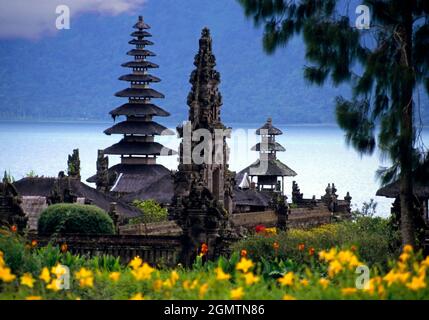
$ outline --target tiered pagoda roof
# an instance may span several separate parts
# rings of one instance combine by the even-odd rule
[[[144,22],[141,16],[133,27],[138,30],[130,34],[134,39],[128,42],[136,46],[136,48],[128,51],[128,55],[134,57],[133,61],[124,62],[121,66],[132,69],[132,73],[121,76],[118,80],[129,82],[131,86],[118,92],[114,95],[118,97],[128,98],[128,102],[110,112],[114,119],[119,116],[126,116],[125,120],[114,125],[104,131],[108,135],[115,134],[119,134],[123,135],[123,139],[119,142],[103,150],[105,154],[118,155],[131,157],[135,156],[142,157],[155,157],[161,155],[172,155],[176,152],[154,141],[154,136],[161,135],[174,135],[174,132],[157,123],[151,119],[155,116],[169,116],[168,112],[151,102],[151,99],[164,98],[164,95],[156,90],[148,87],[152,83],[160,82],[160,79],[149,74],[149,69],[158,68],[158,65],[146,60],[147,57],[156,55],[145,47],[154,43],[146,39],[152,35],[147,31],[151,27]]]
[[[145,47],[154,43],[146,39],[152,36],[148,31],[151,27],[144,22],[141,16],[133,27],[137,30],[130,34],[134,39],[128,42],[136,47],[127,52],[127,55],[133,57],[131,61],[126,62],[121,65],[130,69],[130,73],[120,76],[119,80],[130,83],[129,87],[118,92],[114,95],[129,100],[109,113],[115,121],[117,117],[126,117],[123,121],[118,122],[103,132],[108,135],[116,134],[124,136],[120,141],[103,150],[99,150],[99,156],[97,162],[97,174],[91,177],[86,181],[96,183],[97,188],[121,194],[137,194],[150,185],[155,184],[162,179],[170,177],[170,170],[161,165],[156,163],[157,156],[177,154],[177,152],[166,147],[155,141],[155,136],[168,135],[174,135],[175,133],[152,119],[157,116],[164,117],[171,115],[151,100],[164,98],[163,94],[154,89],[150,88],[150,84],[161,82],[159,78],[150,74],[149,70],[159,68],[156,64],[146,59],[156,55]],[[121,155],[121,163],[108,168],[108,158],[103,155]]]
[[[283,152],[287,150],[282,145],[275,141],[276,136],[284,134],[281,130],[272,125],[272,120],[270,117],[263,126],[256,130],[256,134],[262,137],[262,141],[251,148],[252,151],[258,151],[260,154],[260,158],[249,166],[239,172],[236,177],[237,182],[245,178],[245,174],[251,178],[254,177],[258,177],[258,185],[268,185],[273,186],[277,184],[277,178],[282,177],[282,191],[284,190],[283,181],[283,177],[292,176],[296,176],[297,173],[279,160],[277,158],[276,152]]]

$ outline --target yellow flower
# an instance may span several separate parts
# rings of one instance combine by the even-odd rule
[[[45,283],[49,283],[51,280],[49,269],[46,267],[45,266],[42,270],[41,275],[40,273],[39,279],[43,280]]]
[[[158,279],[154,281],[153,284],[153,288],[155,291],[159,291],[161,288],[163,283],[162,280]]]
[[[251,272],[247,273],[243,275],[244,276],[246,285],[251,285],[258,282],[260,279],[260,278],[256,276]]]
[[[365,291],[372,295],[374,294],[377,287],[378,286],[380,286],[382,279],[379,277],[375,277],[370,279],[368,285],[364,288],[364,292]]]
[[[231,277],[232,276],[224,272],[222,268],[221,267],[217,267],[215,270],[216,275],[216,279],[221,281],[224,280],[229,280]]]
[[[32,288],[34,287],[34,283],[35,281],[30,273],[26,273],[22,276],[21,277],[21,284],[30,287],[28,288]]]
[[[337,254],[337,250],[336,248],[332,248],[328,251],[330,252],[325,251],[321,251],[319,254],[319,259],[324,261],[329,262],[335,259],[335,258]]]
[[[143,263],[142,259],[138,256],[134,257],[130,262],[129,265],[134,269],[135,269],[139,268],[142,264]]]
[[[407,244],[407,246],[406,244],[403,248],[403,252],[406,253],[411,253],[413,252],[413,248],[412,246]]]
[[[429,256],[427,256],[421,263],[421,265],[425,267],[429,267]]]
[[[293,272],[289,272],[286,274],[282,276],[284,277],[279,278],[278,281],[282,286],[291,286],[293,284],[294,278],[294,274]]]
[[[330,282],[331,281],[325,278],[321,278],[319,281],[319,284],[325,289],[326,289]]]
[[[202,285],[201,286],[199,290],[199,298],[202,299],[206,293],[209,287],[207,283],[206,283]]]
[[[0,251],[0,268],[4,267],[5,266],[5,262],[3,256],[4,255],[2,251]]]
[[[236,269],[242,271],[243,273],[247,273],[249,269],[251,269],[254,265],[252,261],[251,260],[244,257],[243,256],[237,265],[236,264]]]
[[[415,291],[422,289],[423,289],[426,287],[425,278],[421,276],[419,277],[413,277],[410,283],[406,284],[407,287],[412,290]]]
[[[353,294],[357,292],[357,289],[355,288],[342,288],[341,291],[343,295],[349,295]]]
[[[338,259],[340,263],[345,264],[349,262],[354,256],[354,254],[350,251],[346,250],[344,251],[340,251],[337,256],[337,260]]]
[[[42,297],[40,296],[28,296],[24,299],[27,300],[42,300]]]
[[[77,273],[75,273],[76,278],[79,280],[79,285],[82,287],[93,287],[94,278],[93,275],[92,271],[85,268],[81,268]]]
[[[109,279],[113,281],[113,282],[117,282],[119,279],[121,274],[119,273],[121,272],[111,272],[109,275]]]
[[[340,262],[336,260],[334,260],[330,262],[328,269],[328,273],[329,277],[333,277],[337,274],[341,272],[343,268]]]
[[[131,272],[137,280],[146,280],[151,278],[151,274],[155,271],[155,269],[151,267],[146,263],[144,263],[141,267],[137,267],[133,270]]]
[[[61,288],[61,280],[59,279],[52,279],[52,281],[48,284],[47,284],[46,288],[55,292],[59,291]]]
[[[7,267],[1,267],[0,270],[0,280],[4,281],[5,282],[13,282],[11,281],[15,280],[16,276],[11,273],[11,269]]]
[[[401,254],[399,258],[400,261],[405,263],[406,262],[408,261],[411,256],[409,253],[405,252]]]
[[[392,283],[398,282],[405,283],[408,279],[410,277],[410,273],[409,272],[403,273],[398,273],[393,270],[391,270],[384,276],[383,280],[387,282],[389,287]]]
[[[192,283],[190,287],[191,290],[192,288],[192,290],[196,288],[197,287],[199,282],[198,281],[196,278]]]
[[[172,284],[173,286],[179,278],[179,275],[174,269],[171,273],[170,277]]]
[[[144,298],[142,294],[140,293],[135,294],[133,297],[132,297],[128,300],[144,300]]]
[[[274,227],[270,228],[265,228],[264,232],[267,234],[271,234],[273,235],[277,234],[277,229]]]
[[[282,297],[282,300],[296,300],[296,298],[290,295],[286,294]]]
[[[242,287],[239,287],[235,289],[232,289],[230,295],[231,299],[236,300],[238,300],[242,298],[244,293],[244,291]]]
[[[51,268],[51,273],[56,275],[57,277],[58,278],[66,274],[67,270],[64,266],[58,263],[58,264]]]
[[[303,286],[308,286],[309,282],[307,279],[302,279],[301,281],[300,279],[300,284]]]

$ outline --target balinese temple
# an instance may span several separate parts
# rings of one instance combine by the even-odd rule
[[[135,38],[128,42],[136,47],[126,53],[134,59],[121,65],[130,69],[131,73],[121,76],[119,80],[131,83],[129,87],[116,93],[115,96],[128,99],[126,103],[110,112],[115,121],[118,116],[126,118],[103,132],[108,135],[123,135],[122,139],[117,143],[103,150],[99,150],[97,164],[97,173],[86,181],[96,183],[98,190],[105,192],[112,192],[120,196],[125,194],[138,193],[163,179],[171,179],[171,171],[157,163],[157,157],[176,154],[176,152],[155,141],[155,136],[168,135],[174,135],[175,133],[152,119],[157,116],[166,118],[170,114],[151,100],[164,98],[163,94],[149,87],[153,83],[158,83],[160,79],[150,74],[149,70],[158,68],[158,65],[147,60],[147,59],[156,55],[146,47],[153,45],[152,41],[148,40],[152,35],[147,31],[151,27],[144,22],[141,15],[134,27],[135,31],[130,35]],[[109,168],[108,159],[105,155],[111,155],[120,156],[122,162]]]
[[[241,185],[247,186],[253,183],[256,177],[256,188],[260,191],[276,191],[284,194],[284,178],[296,176],[297,173],[279,160],[277,158],[277,152],[284,152],[285,148],[276,141],[276,136],[284,134],[281,130],[272,125],[272,120],[270,117],[265,124],[260,128],[255,131],[257,135],[261,136],[261,142],[256,144],[251,150],[259,152],[259,159],[255,162],[238,173],[237,180]]]

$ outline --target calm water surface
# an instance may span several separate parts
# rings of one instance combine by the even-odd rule
[[[361,157],[351,148],[347,147],[344,141],[344,133],[336,126],[294,126],[278,126],[285,133],[276,140],[286,148],[286,152],[278,153],[278,158],[298,173],[296,177],[286,179],[287,193],[290,197],[292,180],[296,180],[306,198],[314,195],[318,198],[322,195],[328,182],[334,182],[342,199],[348,190],[353,198],[352,203],[360,207],[364,201],[374,198],[378,203],[377,213],[385,217],[390,211],[390,199],[374,196],[379,185],[374,172],[381,166],[386,166],[387,162],[382,162],[378,154]],[[68,154],[75,148],[79,148],[81,160],[81,173],[84,180],[96,172],[97,149],[105,148],[120,140],[120,136],[108,136],[102,133],[112,123],[93,123],[89,122],[69,123],[19,122],[0,122],[0,144],[2,148],[0,160],[0,171],[8,170],[15,179],[20,179],[33,170],[37,175],[56,176],[60,170],[66,171]],[[255,126],[236,125],[229,143],[231,149],[230,170],[239,171],[257,159],[258,154],[249,150],[259,139],[254,134]],[[158,162],[173,170],[177,167],[177,156],[159,158]],[[177,149],[179,142],[177,137],[160,137],[158,141],[171,148]],[[110,166],[119,162],[119,157],[109,156]],[[429,132],[426,128],[423,134],[428,145]],[[170,126],[175,129],[175,123]]]

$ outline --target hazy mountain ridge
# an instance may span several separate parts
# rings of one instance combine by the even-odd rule
[[[242,10],[235,1],[227,0],[222,1],[192,0],[178,2],[174,0],[158,0],[148,2],[142,11],[130,16],[123,15],[115,17],[86,15],[72,19],[72,29],[60,32],[55,36],[36,41],[2,40],[0,48],[0,74],[2,78],[0,85],[0,119],[68,119],[109,120],[108,111],[123,103],[124,99],[114,98],[114,93],[126,87],[127,83],[116,80],[121,75],[128,72],[119,65],[132,57],[124,55],[130,47],[127,42],[130,38],[131,28],[138,14],[143,14],[146,20],[152,27],[154,45],[151,49],[158,55],[151,60],[160,65],[160,69],[153,69],[153,74],[161,78],[162,82],[152,87],[166,94],[166,99],[155,102],[172,113],[169,121],[177,122],[187,118],[186,98],[190,88],[188,82],[202,27],[208,26],[212,32],[214,49],[222,82],[220,89],[224,98],[222,117],[225,122],[261,123],[269,116],[274,117],[276,123],[335,123],[334,99],[338,94],[349,95],[349,88],[317,87],[305,83],[302,70],[305,63],[302,42],[297,38],[285,49],[272,56],[266,56],[262,49],[261,37],[262,31],[254,28],[252,22],[245,19]],[[428,101],[427,96],[421,96],[423,123],[429,123]]]

